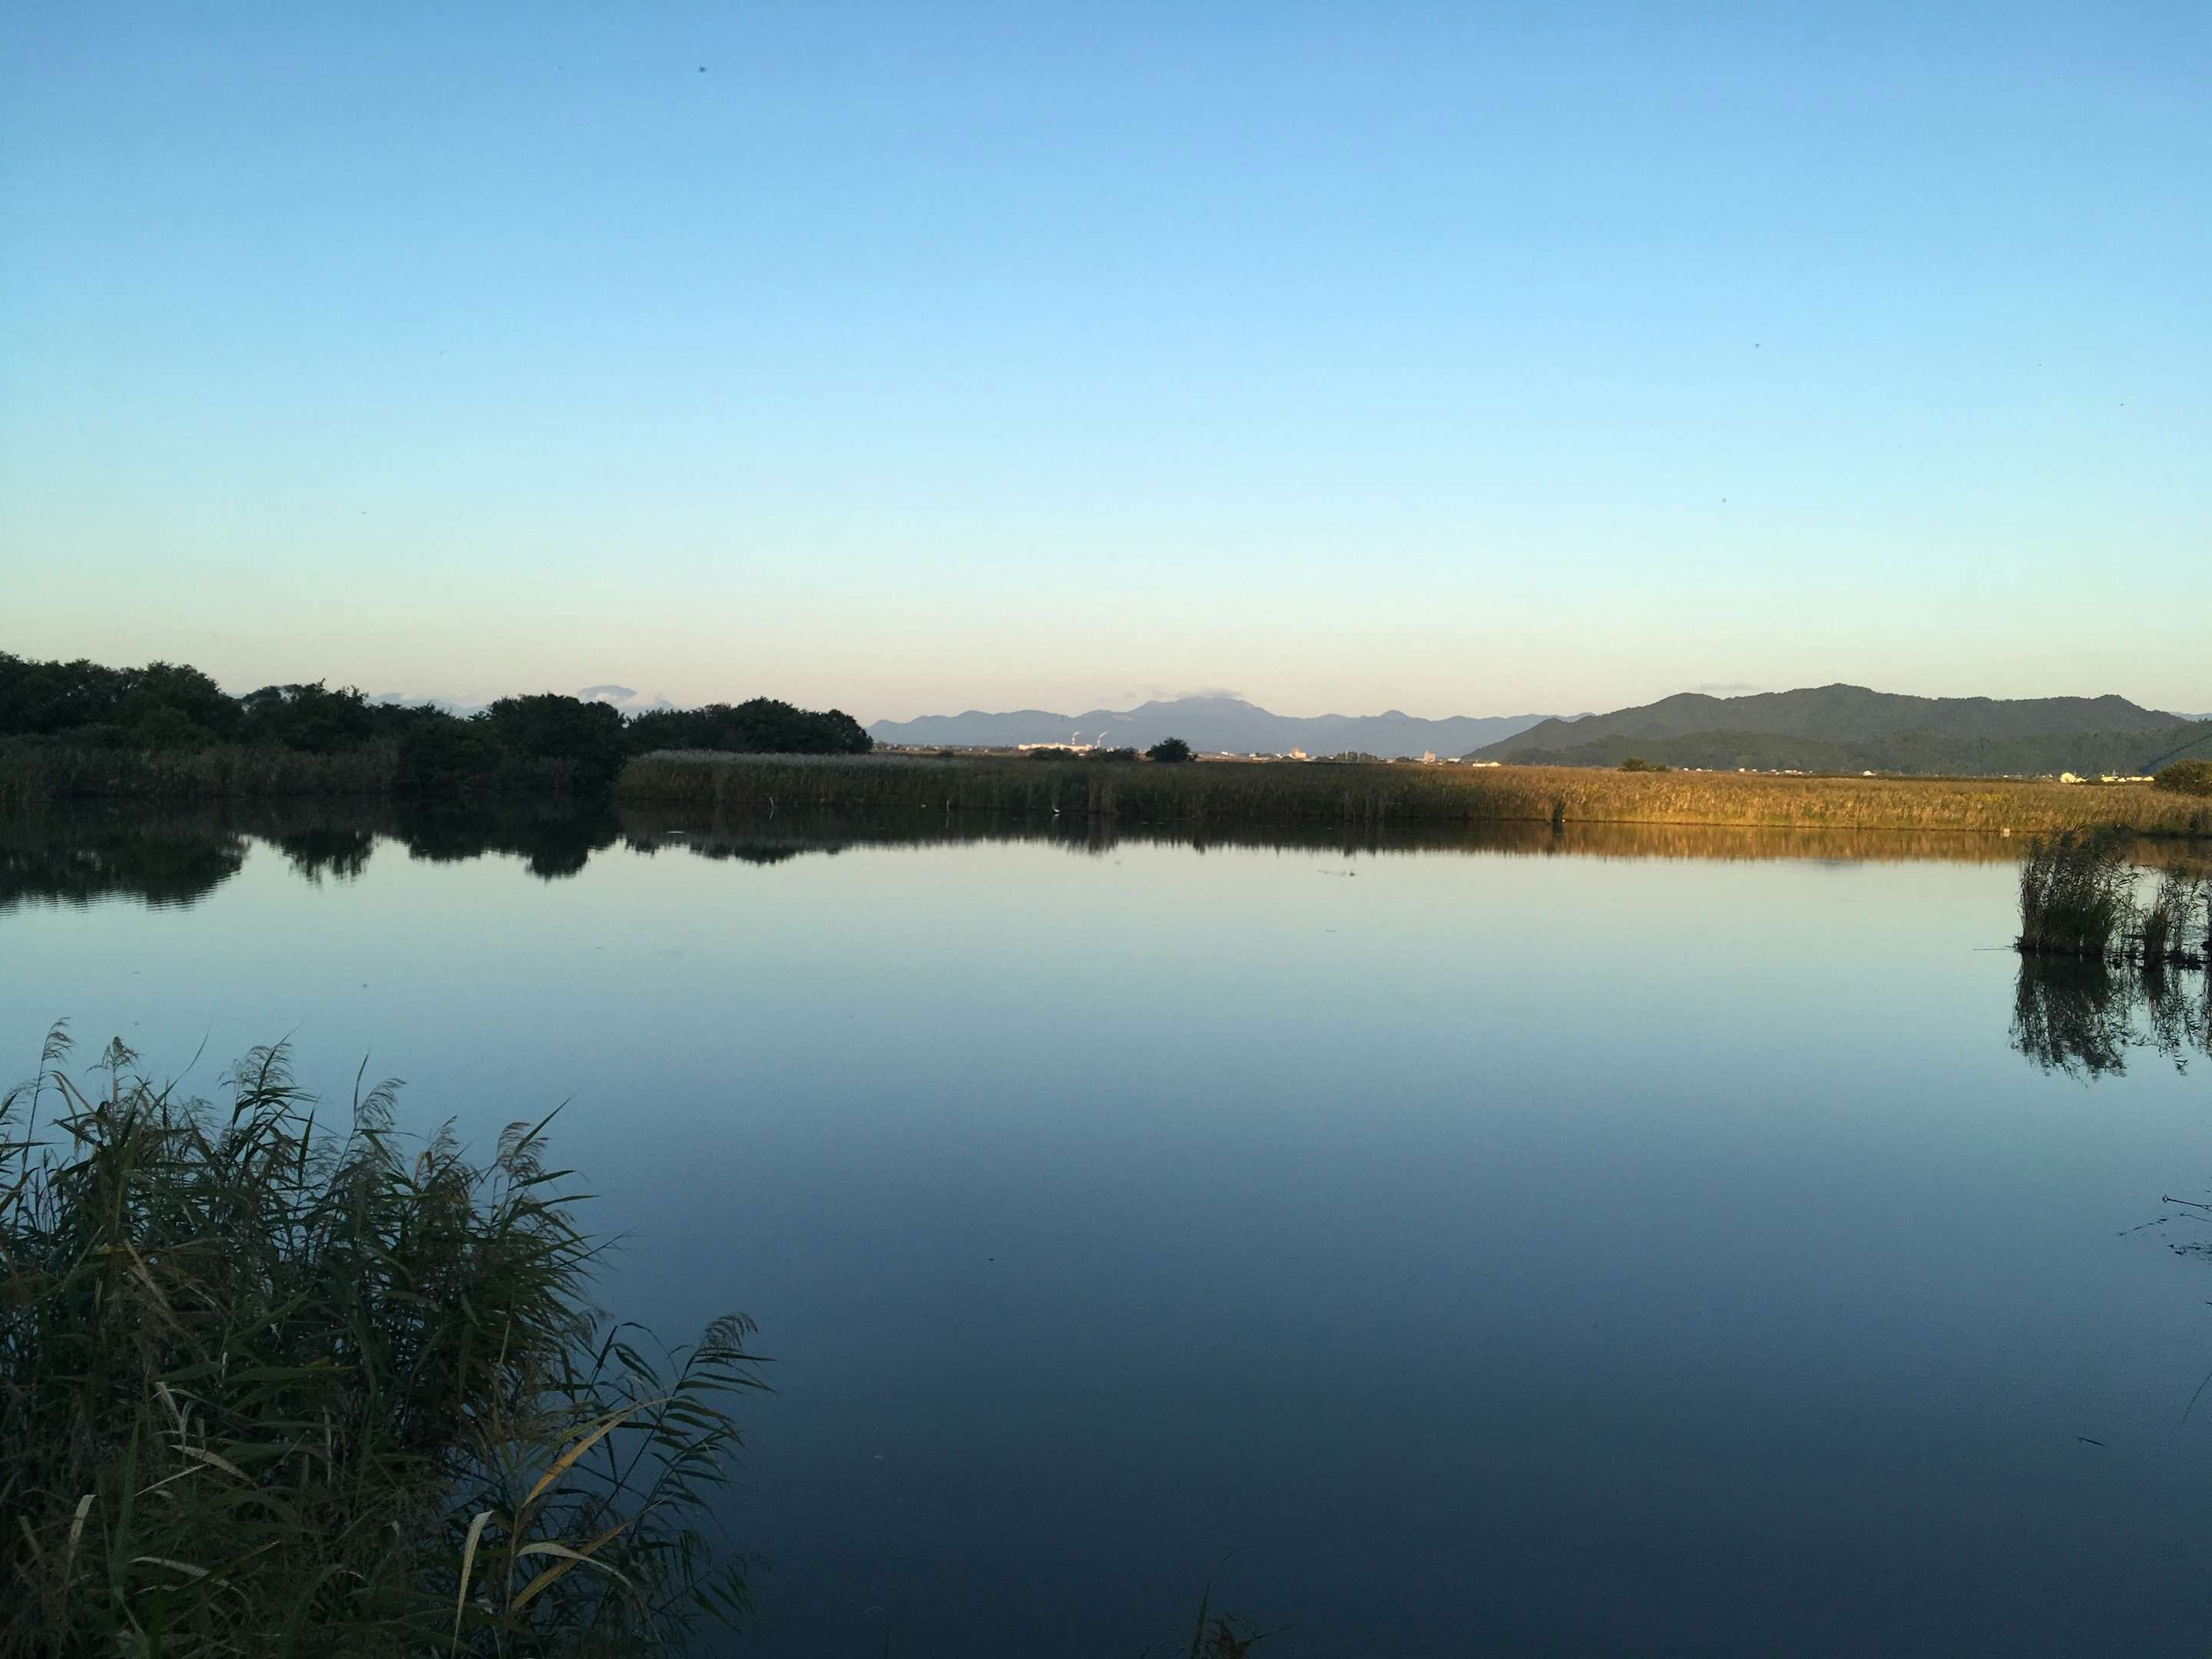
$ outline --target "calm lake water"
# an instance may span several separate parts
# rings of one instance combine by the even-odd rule
[[[228,1057],[289,1036],[302,1079],[343,1099],[358,1067],[409,1079],[403,1116],[490,1145],[501,1124],[568,1102],[553,1146],[588,1179],[598,1228],[629,1236],[601,1285],[608,1307],[680,1339],[725,1309],[757,1317],[778,1394],[744,1405],[752,1441],[730,1521],[753,1559],[767,1655],[1036,1653],[1118,1656],[1182,1636],[1209,1577],[1217,1606],[1291,1626],[1267,1654],[2181,1654],[2212,1643],[2212,1262],[2166,1194],[2212,1199],[2212,1059],[2120,1048],[2124,1072],[2051,1069],[2018,1039],[2010,845],[1666,832],[1243,847],[773,824],[736,829],[639,818],[343,821],[278,817],[55,819],[0,835],[0,1036],[27,1076],[48,1022],[70,1017],[86,1059],[111,1034],[212,1093]]]

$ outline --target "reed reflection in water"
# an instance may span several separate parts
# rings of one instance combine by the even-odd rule
[[[481,806],[274,800],[149,810],[145,804],[76,803],[0,817],[0,914],[27,902],[78,906],[113,896],[158,908],[191,906],[237,874],[255,843],[280,852],[295,874],[312,884],[358,880],[381,848],[433,863],[510,857],[538,879],[558,881],[582,872],[592,858],[618,847],[635,853],[676,852],[760,866],[853,850],[1011,842],[1052,846],[1077,857],[1108,857],[1123,845],[1322,853],[1350,859],[1439,853],[1597,860],[2010,862],[2020,843],[1998,836],[1948,832],[1804,830],[1682,825],[1578,824],[1556,833],[1542,823],[1419,824],[1389,830],[1328,826],[1204,830],[1104,820],[868,814],[700,814],[682,810],[504,802]]]
[[[2170,967],[2158,961],[2116,966],[2101,960],[2023,957],[2018,971],[2010,1037],[2013,1048],[2044,1069],[2087,1079],[2125,1074],[2130,1056],[2154,1053],[2185,1072],[2191,1058],[2212,1058],[2212,976],[2201,970]]]
[[[280,854],[293,873],[308,884],[356,881],[384,848],[428,863],[508,858],[540,881],[567,880],[611,848],[762,866],[860,849],[922,848],[965,843],[1022,843],[1051,846],[1078,858],[1107,858],[1124,845],[1322,854],[1349,860],[1440,854],[1630,860],[2004,863],[2018,859],[2021,844],[2002,837],[1935,832],[1785,830],[1699,826],[1577,824],[1559,834],[1540,824],[1425,825],[1389,830],[1329,826],[1224,831],[1103,821],[792,813],[740,815],[509,803],[477,808],[276,801],[167,811],[97,804],[0,818],[0,915],[26,904],[81,906],[113,896],[164,908],[193,905],[236,875],[257,843]],[[2009,1034],[2013,1048],[2043,1068],[2086,1079],[2124,1074],[2130,1057],[2153,1053],[2184,1068],[2192,1056],[2212,1056],[2212,992],[2204,972],[2164,963],[2027,956],[2020,962]],[[2139,866],[2194,863],[2187,850],[2143,842],[2129,854]]]

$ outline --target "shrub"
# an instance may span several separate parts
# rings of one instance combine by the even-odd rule
[[[1146,757],[1152,762],[1164,763],[1182,763],[1194,761],[1194,756],[1189,744],[1179,737],[1170,737],[1146,750]]]

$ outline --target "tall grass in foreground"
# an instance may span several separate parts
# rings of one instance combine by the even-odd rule
[[[1728,773],[1626,774],[1590,769],[1347,763],[1115,764],[981,757],[734,756],[702,751],[661,751],[632,759],[616,783],[617,799],[627,805],[667,803],[702,811],[861,811],[1101,817],[1127,823],[1255,826],[1323,823],[1370,827],[1419,822],[1527,821],[1559,824],[1620,823],[2029,834],[2118,824],[2149,836],[2212,836],[2212,804],[2142,787],[2071,786],[2025,780],[1798,777]]]
[[[292,1085],[283,1048],[258,1049],[238,1067],[223,1105],[185,1100],[141,1076],[128,1050],[111,1046],[91,1086],[63,1074],[69,1043],[58,1027],[35,1079],[0,1100],[0,1655],[272,1655],[287,1652],[611,1655],[667,1651],[700,1613],[733,1620],[744,1608],[743,1581],[713,1565],[699,1518],[739,1440],[727,1397],[759,1383],[741,1317],[718,1321],[696,1346],[653,1363],[629,1328],[604,1324],[586,1299],[594,1244],[577,1229],[544,1160],[543,1122],[510,1125],[489,1164],[472,1164],[447,1131],[408,1155],[393,1133],[392,1085],[356,1097],[344,1133],[319,1127],[315,1103]]]

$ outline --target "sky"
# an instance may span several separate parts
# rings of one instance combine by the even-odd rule
[[[1609,708],[1686,690],[1771,690],[1842,680],[1926,695],[2097,695],[2212,711],[2212,9],[2199,4],[1203,4],[112,5],[23,0],[0,21],[0,648],[31,655],[195,662],[234,691],[295,679],[459,699],[614,684],[683,703],[770,694],[871,719],[1024,705],[1075,710],[1200,690],[1231,690],[1282,713],[1484,714]]]

